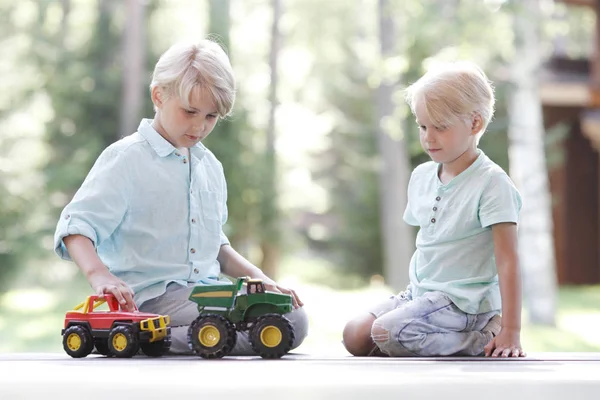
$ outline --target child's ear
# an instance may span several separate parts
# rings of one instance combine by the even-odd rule
[[[480,132],[483,127],[483,122],[481,116],[477,113],[476,113],[473,118],[472,125],[472,134],[476,134]]]
[[[162,108],[163,102],[163,95],[160,90],[157,86],[156,86],[152,88],[151,93],[151,97],[152,101],[157,109],[158,109]]]

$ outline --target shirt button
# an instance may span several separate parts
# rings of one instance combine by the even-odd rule
[[[179,157],[181,154],[177,152],[174,154]]]
[[[64,218],[67,220],[70,219],[70,215],[67,214]]]
[[[191,220],[192,223],[195,223],[196,221],[195,217],[194,219],[193,217]]]
[[[196,268],[192,271],[196,274],[200,273],[199,272],[199,269],[197,268]]]
[[[183,161],[184,164],[187,164],[187,159],[184,158]]]
[[[436,221],[435,217],[434,219],[433,217],[431,220],[432,223],[435,223]]]
[[[193,247],[190,251],[193,255],[196,251]]]
[[[438,201],[442,200],[441,199],[440,195],[439,197],[438,195],[435,200]]]
[[[437,207],[433,207],[433,211],[437,211],[438,208]]]

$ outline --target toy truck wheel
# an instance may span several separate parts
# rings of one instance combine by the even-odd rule
[[[237,335],[234,327],[228,320],[221,316],[213,314],[202,315],[192,322],[188,331],[188,343],[191,349],[195,351],[200,357],[211,359],[212,358],[220,358],[228,355],[236,344]]]
[[[105,356],[111,357],[112,355],[108,345],[108,339],[104,338],[95,338],[94,341],[94,345],[98,353]]]
[[[75,325],[77,326],[71,326],[64,331],[63,338],[63,348],[67,354],[74,358],[83,358],[90,354],[93,349],[94,345],[93,339],[88,329],[82,326]]]
[[[257,354],[264,358],[272,359],[279,358],[288,353],[292,346],[295,336],[293,328],[289,320],[283,316],[278,314],[268,314],[259,317],[253,325],[250,331],[250,340],[252,347]]]
[[[169,351],[171,344],[170,338],[165,339],[149,343],[142,343],[141,348],[142,352],[147,356],[152,357],[161,357]]]
[[[140,346],[139,341],[134,331],[130,326],[120,325],[112,329],[109,335],[108,342],[108,347],[111,353],[117,357],[122,358],[129,358],[134,356],[138,351]]]

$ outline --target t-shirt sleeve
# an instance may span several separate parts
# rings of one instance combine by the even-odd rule
[[[413,173],[410,178],[407,190],[407,204],[405,208],[403,216],[403,220],[408,224],[412,226],[419,226],[418,220],[416,218],[413,209],[411,201],[411,197],[412,192],[411,188],[413,183],[414,173]]]
[[[522,205],[522,200],[520,194],[510,178],[506,173],[501,173],[493,175],[482,193],[480,201],[478,213],[479,219],[482,227],[488,227],[495,224],[502,223],[518,223],[519,215]]]

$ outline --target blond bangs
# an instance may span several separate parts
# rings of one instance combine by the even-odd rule
[[[208,40],[204,40],[198,44],[176,45],[167,50],[159,60],[155,69],[151,87],[159,86],[168,96],[178,96],[185,106],[189,108],[191,98],[195,90],[200,90],[199,95],[209,95],[221,118],[228,116],[232,111],[236,96],[234,75],[227,56],[219,45]]]
[[[415,83],[406,89],[406,99],[413,113],[418,102],[422,101],[430,119],[436,126],[447,127],[459,121],[468,121],[476,113],[480,115],[483,121],[483,127],[480,133],[482,135],[493,116],[495,102],[493,88],[483,71],[473,63],[467,62],[459,62],[455,63],[443,64],[429,71]]]

